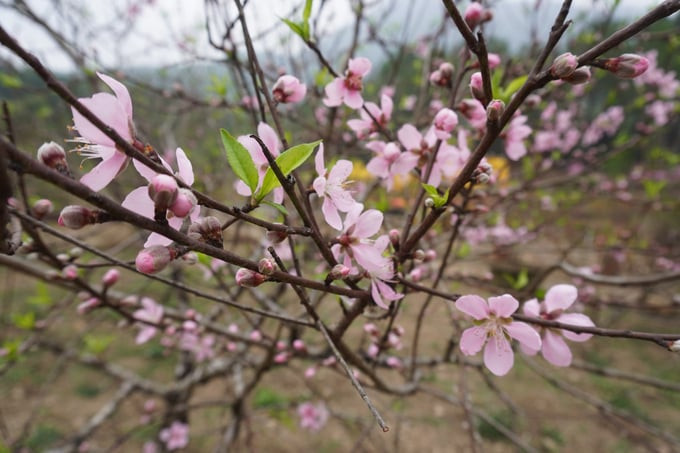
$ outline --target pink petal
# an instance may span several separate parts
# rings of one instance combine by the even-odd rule
[[[460,348],[464,355],[473,355],[479,353],[487,340],[487,333],[485,329],[481,327],[472,327],[463,331],[460,340]]]
[[[327,182],[326,178],[322,176],[320,176],[314,179],[312,186],[319,197],[325,197]]]
[[[336,107],[342,104],[346,91],[343,78],[337,78],[325,86],[325,90],[326,98],[322,100],[326,106],[331,107]]]
[[[162,235],[158,233],[152,232],[147,239],[144,245],[145,249],[146,248],[158,245],[162,246],[166,246],[172,243],[173,240]]]
[[[519,302],[512,296],[508,294],[506,294],[499,296],[495,297],[491,297],[488,299],[490,311],[500,317],[508,318],[516,311],[519,306]]]
[[[249,151],[254,163],[258,170],[258,173],[265,174],[260,167],[264,165],[268,165],[268,161],[265,156],[258,142],[253,139],[249,136],[240,136],[236,139]]]
[[[194,174],[192,165],[185,153],[181,148],[177,148],[176,153],[176,158],[178,169],[178,174],[180,179],[189,186],[193,185],[194,181]]]
[[[352,73],[357,74],[363,76],[367,74],[371,70],[372,64],[370,60],[364,57],[360,57],[358,58],[350,59],[348,63],[348,68]]]
[[[401,175],[406,174],[415,168],[418,162],[419,157],[410,152],[402,152],[392,165],[391,171],[393,174],[397,174]]]
[[[595,327],[595,325],[591,319],[586,315],[578,313],[569,313],[567,314],[563,314],[556,319],[556,321],[568,324],[587,327]],[[568,339],[572,341],[581,342],[589,340],[594,335],[587,333],[582,333],[580,334],[562,329],[562,334]]]
[[[537,350],[541,348],[541,339],[537,331],[528,324],[527,323],[515,321],[503,327],[503,328],[510,336],[529,348],[533,350]]]
[[[353,165],[351,161],[343,159],[338,160],[329,173],[328,179],[329,183],[334,184],[338,184],[344,182],[349,176],[352,172],[353,168]]]
[[[346,232],[350,227],[356,224],[360,215],[363,210],[363,204],[357,203],[354,207],[347,212],[344,223]]]
[[[104,160],[87,173],[81,177],[80,182],[94,191],[99,191],[108,185],[125,167],[128,161],[128,157],[123,153],[117,151],[108,159]]]
[[[352,244],[351,248],[354,258],[357,262],[360,265],[369,272],[381,274],[384,269],[390,265],[391,261],[387,258],[382,256],[382,251],[370,244],[360,244]],[[390,274],[387,278],[391,278]]]
[[[128,194],[122,203],[122,206],[140,215],[150,218],[154,218],[154,203],[148,195],[148,189],[146,186],[142,186],[135,189]]]
[[[143,344],[149,341],[155,334],[157,330],[156,328],[149,326],[144,326],[140,331],[137,336],[135,340],[136,344]]]
[[[383,219],[383,215],[379,210],[371,209],[361,214],[357,220],[353,236],[361,239],[370,237],[376,234],[382,226]]]
[[[133,158],[133,164],[135,168],[141,176],[150,182],[158,173],[156,172],[139,161]],[[172,168],[161,156],[157,156],[161,159],[161,164],[170,172],[172,173]]]
[[[525,344],[521,343],[520,344],[520,348],[523,353],[527,355],[532,356],[536,355],[540,350],[541,349],[532,349],[526,346]]]
[[[342,222],[339,214],[337,209],[329,197],[325,197],[322,206],[322,212],[327,223],[332,227],[342,232]]]
[[[319,176],[325,176],[326,171],[325,167],[324,158],[324,147],[323,143],[321,143],[315,157],[315,170]]]
[[[401,127],[397,133],[399,141],[403,144],[406,149],[411,150],[420,149],[421,147],[422,136],[418,130],[414,126],[410,124],[406,124]]]
[[[572,354],[568,346],[561,336],[549,330],[546,330],[543,338],[542,349],[542,355],[547,361],[556,366],[565,367],[570,365],[572,360]]]
[[[384,158],[380,156],[376,156],[370,160],[366,167],[367,171],[376,176],[382,178],[386,178],[390,176],[389,171],[388,161]]]
[[[234,184],[236,190],[238,194],[244,196],[248,196],[252,195],[252,193],[250,189],[243,181],[239,180]]]
[[[344,97],[344,103],[349,107],[356,110],[363,106],[363,98],[360,91],[354,90],[347,90]]]
[[[83,98],[79,99],[81,103],[95,114],[100,120],[113,129],[126,140],[130,141],[131,137],[127,114],[116,97],[108,93],[96,93],[90,98]],[[72,108],[74,123],[80,135],[92,143],[107,146],[114,146],[114,141],[107,136],[76,110]]]
[[[281,146],[276,133],[272,127],[265,123],[260,122],[257,129],[260,138],[273,156],[276,157],[280,154],[280,150]]]
[[[463,295],[454,303],[457,309],[477,320],[487,319],[489,316],[489,309],[486,301],[478,295]]]
[[[273,200],[275,203],[282,204],[283,202],[284,194],[284,190],[282,187],[278,187],[273,190]]]
[[[330,198],[339,211],[346,212],[353,208],[356,203],[349,191],[339,188],[335,187],[330,189],[327,191]]]
[[[379,289],[375,280],[371,280],[371,294],[374,302],[380,307],[386,310],[390,308],[389,307],[383,300],[380,293]]]
[[[120,82],[105,74],[97,72],[98,77],[108,85],[115,94],[124,110],[127,114],[129,118],[133,118],[133,111],[131,99],[127,88]]]
[[[496,335],[488,339],[484,352],[484,362],[487,368],[495,375],[500,376],[507,374],[514,364],[514,354],[509,343],[503,335]]]
[[[564,310],[571,306],[576,300],[579,292],[575,286],[567,284],[560,284],[552,287],[546,292],[544,304],[545,302],[546,312],[551,313],[560,310]]]
[[[523,308],[523,313],[528,316],[536,317],[540,317],[540,305],[537,299],[534,298],[524,303]]]
[[[388,96],[386,95],[382,95],[381,100],[381,106],[383,114],[387,119],[391,118],[392,113],[393,109],[393,103],[392,99]]]

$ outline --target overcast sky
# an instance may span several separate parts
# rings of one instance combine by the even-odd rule
[[[206,38],[204,0],[60,0],[61,8],[54,8],[54,0],[25,0],[35,12],[56,30],[83,46],[90,57],[96,55],[97,61],[108,67],[122,65],[126,66],[167,65],[177,64],[190,59],[190,55],[177,49],[180,42],[192,49],[200,56],[217,57],[208,44]],[[35,54],[53,70],[67,70],[73,67],[71,60],[59,49],[44,31],[23,17],[8,9],[0,7],[0,24],[16,37],[23,46]],[[288,17],[293,7],[303,0],[251,0],[247,6],[252,15],[248,17],[252,35],[268,30],[278,22],[280,17]],[[321,23],[322,29],[330,33],[348,27],[352,18],[349,0],[329,0],[329,5]],[[627,15],[637,16],[659,2],[650,0],[623,0],[623,9]],[[612,4],[614,0],[575,0],[575,8],[582,11],[597,6],[593,14],[598,14]],[[502,0],[495,2],[518,7],[512,9],[519,15],[526,15],[525,4],[533,5],[537,0]],[[441,8],[440,0],[413,0],[419,2],[418,7]],[[131,8],[137,8],[132,30],[128,32],[125,18],[131,13]],[[545,8],[556,7],[556,0],[541,0]],[[276,36],[269,36],[269,45],[276,46]],[[7,59],[8,51],[0,48],[0,55]],[[411,0],[396,0],[405,3]],[[2,0],[6,3],[13,0]]]

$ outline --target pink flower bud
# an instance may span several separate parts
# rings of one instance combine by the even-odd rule
[[[499,55],[494,53],[489,53],[487,57],[489,68],[489,69],[493,69],[497,67],[500,64],[501,60]]]
[[[550,72],[554,77],[562,79],[563,78],[568,77],[575,71],[578,66],[578,60],[576,56],[570,53],[564,53],[556,58],[550,68]]]
[[[254,341],[258,342],[262,340],[262,335],[260,331],[258,330],[254,330],[249,334],[249,338],[253,341]]]
[[[277,80],[272,89],[274,99],[278,102],[283,103],[296,103],[301,101],[304,97],[306,93],[306,85],[301,83],[296,77],[289,75],[283,75]]]
[[[97,297],[92,297],[77,306],[77,313],[80,315],[84,315],[90,312],[96,308],[101,305],[101,301]]]
[[[445,62],[440,64],[439,68],[431,73],[429,77],[430,82],[435,85],[445,87],[449,87],[451,86],[454,67],[453,65],[447,62]]]
[[[569,76],[561,79],[573,85],[583,84],[589,81],[591,77],[590,69],[586,65],[578,68]]]
[[[51,201],[47,199],[40,199],[34,203],[32,210],[34,216],[38,219],[42,219],[53,211],[53,205]]]
[[[317,370],[316,367],[310,367],[305,370],[304,376],[306,379],[310,379],[315,376]]]
[[[261,274],[266,275],[271,275],[276,269],[276,264],[274,260],[270,258],[262,258],[258,264],[258,269]]]
[[[287,345],[284,341],[278,340],[275,345],[277,350],[281,351],[287,349]]]
[[[194,208],[198,203],[198,201],[194,194],[188,189],[180,188],[177,193],[177,196],[175,200],[170,206],[169,208],[175,216],[183,218],[189,215]]]
[[[395,247],[399,245],[400,239],[400,234],[399,230],[395,229],[393,229],[389,231],[388,236],[391,244]]]
[[[422,249],[418,249],[414,251],[413,255],[413,259],[417,261],[423,261],[425,257],[425,251],[422,250]]]
[[[351,270],[350,268],[342,264],[336,264],[332,269],[329,274],[329,278],[333,279],[334,280],[342,279],[346,277],[350,274]]]
[[[198,218],[198,219],[190,225],[187,231],[188,236],[196,240],[208,243],[221,249],[223,245],[223,235],[221,222],[216,217],[210,216]]]
[[[95,223],[95,213],[91,210],[83,206],[77,205],[71,205],[62,209],[62,210],[58,219],[58,224],[71,229],[79,229],[87,225]]]
[[[137,270],[146,274],[151,274],[159,272],[178,256],[174,248],[159,245],[146,248],[139,252],[136,258],[135,263]]]
[[[268,230],[266,233],[266,237],[269,242],[273,244],[278,244],[282,242],[287,239],[288,235],[289,234],[284,231],[274,230]]]
[[[466,9],[464,15],[464,19],[470,29],[473,29],[482,22],[484,11],[483,6],[479,3],[475,2],[471,2]]]
[[[504,102],[500,100],[494,99],[488,104],[487,109],[487,119],[494,122],[499,120],[503,113],[505,108]]]
[[[447,140],[451,135],[451,131],[457,126],[458,122],[458,118],[455,112],[448,108],[444,108],[438,112],[434,119],[434,132],[436,137],[441,140]]]
[[[378,357],[377,356],[379,352],[379,348],[375,343],[371,343],[368,348],[367,351],[367,355],[372,358]]]
[[[618,77],[623,78],[635,78],[642,74],[648,69],[649,63],[648,59],[639,55],[633,54],[624,54],[618,57],[605,60],[605,69],[611,72]]]
[[[295,339],[297,340],[294,340],[292,345],[294,350],[301,352],[305,351],[306,349],[306,347],[304,341],[300,339]]]
[[[171,176],[160,174],[153,177],[148,187],[148,195],[154,203],[157,210],[167,210],[176,200],[178,192],[177,182]]]
[[[400,359],[396,357],[392,356],[391,356],[387,358],[386,363],[389,367],[396,369],[400,369],[402,367],[402,363]]]
[[[109,269],[104,275],[102,279],[102,284],[107,287],[109,287],[113,285],[119,280],[120,276],[120,272],[116,269]]]
[[[256,287],[263,283],[267,279],[264,275],[246,268],[240,268],[237,272],[235,278],[236,282],[239,286],[250,287]]]
[[[38,160],[47,166],[58,171],[58,172],[67,176],[71,176],[67,161],[66,160],[66,154],[63,148],[58,144],[54,142],[47,142],[40,146],[37,152],[37,156]]]
[[[66,265],[62,270],[62,277],[67,280],[73,280],[77,278],[78,276],[77,271],[77,267],[74,265]]]
[[[288,361],[289,357],[289,353],[287,352],[281,352],[277,354],[276,354],[273,359],[274,363],[281,364],[285,363]]]
[[[187,309],[185,312],[185,318],[188,319],[192,320],[196,318],[197,314],[196,310],[192,309]]]
[[[374,323],[368,323],[363,326],[363,330],[370,335],[374,336],[378,336],[380,332],[379,331],[377,327]]]

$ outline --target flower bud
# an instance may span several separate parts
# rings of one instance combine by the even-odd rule
[[[554,77],[562,79],[562,78],[569,77],[575,71],[578,66],[578,61],[577,57],[570,53],[564,53],[556,58],[550,68],[550,72]]]
[[[473,97],[481,102],[485,101],[484,100],[483,81],[482,77],[481,72],[476,72],[472,74],[469,85],[470,91]]]
[[[642,74],[648,69],[649,63],[648,59],[639,55],[633,54],[624,54],[615,58],[607,59],[604,64],[605,69],[611,72],[618,77],[623,78],[635,78]]]
[[[435,204],[433,199],[430,197],[428,197],[425,201],[424,203],[425,207],[429,208],[433,208]]]
[[[235,278],[236,282],[239,286],[250,287],[256,287],[263,283],[267,279],[264,275],[246,268],[240,268],[237,272]]]
[[[96,223],[95,217],[97,213],[83,206],[77,205],[71,205],[62,209],[62,210],[58,219],[58,224],[71,229],[79,229],[90,224]]]
[[[102,279],[102,283],[105,287],[109,287],[115,284],[119,280],[120,276],[120,272],[116,269],[109,269],[104,275]]]
[[[191,252],[182,256],[181,259],[189,265],[193,265],[197,263],[198,261],[198,257],[196,253]]]
[[[293,341],[292,345],[294,350],[301,352],[303,352],[307,349],[306,348],[304,341],[300,339],[297,339]]]
[[[75,280],[78,276],[77,271],[77,267],[74,265],[66,265],[62,270],[62,277],[67,280]]]
[[[451,135],[451,131],[455,128],[458,123],[458,118],[455,112],[448,108],[444,108],[435,115],[433,123],[434,125],[434,132],[436,137],[441,140],[447,140]]]
[[[222,227],[220,222],[216,217],[210,216],[206,216],[198,219],[190,225],[187,232],[188,236],[195,240],[202,241],[219,248],[223,247]]]
[[[466,9],[464,15],[464,19],[469,28],[473,29],[482,22],[484,14],[484,10],[483,6],[479,3],[475,2],[471,2]]]
[[[282,242],[287,239],[288,235],[289,234],[284,231],[274,230],[268,230],[266,233],[266,237],[269,242],[273,244],[278,244]]]
[[[424,262],[430,262],[435,260],[437,256],[437,252],[433,249],[430,249],[425,252]]]
[[[399,369],[402,368],[402,363],[400,359],[396,357],[392,356],[391,356],[386,359],[386,364],[390,367],[395,369]]]
[[[91,297],[77,306],[77,313],[80,315],[84,315],[90,312],[96,308],[101,305],[101,301],[95,297]]]
[[[40,146],[37,152],[37,157],[40,162],[66,176],[71,176],[67,161],[66,160],[66,154],[63,148],[58,144],[54,142],[47,142]]]
[[[196,196],[189,189],[181,188],[177,191],[177,196],[175,200],[170,206],[169,208],[174,215],[178,217],[183,218],[189,215],[194,208],[198,203]]]
[[[53,211],[53,205],[51,201],[47,199],[40,199],[33,204],[32,210],[34,217],[38,219],[38,220],[42,219]]]
[[[680,352],[680,340],[675,340],[675,341],[669,344],[669,350],[673,352]]]
[[[439,68],[430,74],[429,79],[432,84],[444,87],[449,87],[451,86],[454,67],[451,63],[445,62],[440,64]]]
[[[393,229],[388,232],[388,236],[391,244],[395,247],[399,245],[400,239],[400,234],[399,230],[395,229]]]
[[[278,102],[283,103],[296,103],[301,101],[304,97],[306,93],[306,85],[301,83],[296,77],[289,75],[283,75],[277,80],[272,89],[274,99]]]
[[[271,275],[276,269],[276,264],[274,260],[270,258],[262,258],[258,264],[258,269],[261,274],[266,275]]]
[[[139,252],[136,258],[135,263],[137,270],[145,274],[151,274],[159,272],[164,269],[167,265],[177,257],[177,251],[171,247],[158,245],[146,248]]]
[[[329,279],[334,280],[342,279],[348,276],[351,271],[350,268],[342,264],[336,264],[332,269],[329,274]]]
[[[589,81],[591,77],[591,73],[589,67],[583,66],[578,68],[569,76],[562,79],[566,82],[573,85],[577,85],[585,83]]]
[[[420,249],[418,249],[414,251],[413,256],[414,260],[421,261],[423,261],[424,260],[426,255],[424,250]]]
[[[493,99],[488,105],[486,110],[487,114],[487,119],[490,121],[495,122],[499,121],[505,109],[505,105],[503,101],[497,99]]]
[[[253,330],[249,335],[250,340],[258,342],[262,340],[262,335],[260,331],[258,330]]]
[[[148,188],[148,194],[152,201],[154,201],[155,209],[158,211],[165,211],[174,203],[177,198],[178,192],[177,182],[171,176],[160,174],[152,178]]]

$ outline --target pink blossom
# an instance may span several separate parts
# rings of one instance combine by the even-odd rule
[[[519,302],[509,294],[489,298],[488,302],[476,295],[466,295],[459,298],[455,304],[457,309],[473,317],[475,321],[475,326],[467,329],[463,332],[460,342],[460,349],[466,355],[475,355],[484,347],[484,364],[494,375],[503,376],[512,368],[514,361],[514,355],[508,338],[513,338],[533,349],[538,350],[541,346],[541,340],[539,335],[532,327],[525,323],[512,320],[511,316],[519,306]]]
[[[481,4],[476,2],[471,2],[467,7],[464,14],[464,19],[470,29],[474,29],[478,25],[481,23],[483,16],[485,10]]]
[[[478,130],[484,130],[486,127],[487,116],[486,111],[481,102],[476,99],[463,99],[457,108],[468,121],[472,127]]]
[[[310,402],[306,402],[299,405],[297,409],[298,416],[300,417],[300,427],[312,431],[319,431],[327,423],[329,416],[329,412],[325,405],[321,402],[317,404],[314,404]]]
[[[171,227],[178,230],[182,227],[185,218],[189,217],[192,221],[196,221],[201,213],[194,195],[186,189],[179,189],[176,197],[167,209],[168,222]],[[123,207],[153,220],[155,212],[155,205],[149,195],[149,186],[142,186],[135,189],[128,194],[122,203]],[[189,186],[193,184],[195,178],[192,165],[186,154],[181,148],[177,148],[175,153],[178,171],[174,173],[179,179]],[[160,175],[143,164],[134,159],[133,164],[139,173],[149,182],[156,181],[159,176],[170,178],[166,175]],[[151,233],[143,246],[147,247],[170,244],[172,240],[157,233]],[[173,168],[161,157],[161,164],[171,173]]]
[[[158,329],[154,326],[159,324],[163,317],[164,311],[162,305],[158,304],[151,298],[146,297],[141,300],[142,309],[137,310],[133,313],[133,317],[138,320],[144,322],[139,324],[140,330],[136,338],[136,343],[141,344],[145,343],[151,339],[156,333]]]
[[[473,97],[482,102],[485,98],[483,87],[483,81],[482,77],[481,72],[476,72],[471,75],[469,86],[470,90]]]
[[[109,269],[104,275],[102,279],[102,284],[107,287],[114,285],[119,280],[120,276],[120,272],[116,269]]]
[[[451,86],[454,67],[451,63],[444,62],[439,65],[439,67],[429,75],[429,81],[433,84],[438,86],[447,87]]]
[[[167,449],[171,451],[183,448],[187,446],[189,441],[189,429],[188,425],[179,421],[174,421],[169,428],[166,428],[161,431],[159,437],[164,442]]]
[[[362,139],[375,134],[379,127],[385,127],[391,118],[393,107],[393,100],[388,96],[383,94],[381,98],[381,105],[379,108],[374,102],[368,102],[364,105],[370,114],[363,110],[360,111],[361,119],[354,119],[347,121],[347,125],[356,133],[358,139]]]
[[[338,77],[328,84],[325,88],[326,97],[323,101],[326,106],[331,107],[335,107],[340,106],[343,102],[349,107],[355,109],[361,108],[363,104],[363,100],[361,93],[363,86],[363,78],[371,69],[371,62],[366,58],[361,57],[349,60],[348,67],[344,77]]]
[[[289,75],[283,75],[277,80],[272,89],[274,98],[277,102],[284,103],[296,103],[302,101],[306,93],[306,85],[302,83],[296,77]]]
[[[523,115],[520,115],[513,118],[508,125],[505,131],[501,135],[505,141],[505,151],[508,158],[515,161],[526,155],[527,149],[524,143],[524,139],[530,135],[532,131],[530,127],[526,125],[527,117]]]
[[[265,175],[270,166],[268,161],[259,143],[249,136],[239,136],[238,141],[249,151],[254,164],[257,169],[259,178],[258,187],[262,184]],[[259,137],[268,149],[274,158],[278,157],[281,151],[282,147],[277,135],[272,127],[261,121],[256,129]],[[240,195],[247,196],[253,195],[250,189],[243,181],[238,180],[235,185],[237,191]],[[283,200],[283,190],[280,186],[273,190],[275,203],[281,203]]]
[[[338,243],[333,245],[332,249],[337,260],[343,252],[345,257],[344,265],[351,267],[351,258],[355,259],[358,264],[368,271],[383,272],[387,262],[391,265],[390,260],[382,256],[382,251],[375,247],[373,242],[369,238],[378,232],[383,222],[383,215],[380,211],[373,209],[363,212],[363,204],[356,203],[347,213],[341,235],[338,238]]]
[[[544,302],[540,303],[535,299],[531,299],[524,304],[523,311],[525,315],[568,324],[580,326],[594,327],[595,325],[589,317],[580,313],[564,313],[577,299],[578,291],[575,286],[567,284],[560,284],[552,287],[547,291]],[[572,359],[572,353],[562,336],[572,341],[583,342],[591,338],[592,334],[583,333],[579,334],[567,330],[544,328],[540,328],[543,334],[543,338],[541,346],[537,348],[527,344],[522,344],[522,350],[529,355],[535,355],[540,349],[544,358],[553,365],[563,367],[570,366]]]
[[[434,152],[437,139],[434,128],[430,128],[424,137],[412,124],[406,124],[401,127],[397,133],[400,142],[408,151],[418,156],[418,161],[417,166],[421,168],[421,173],[424,177],[431,154]],[[437,187],[441,182],[443,176],[453,176],[459,169],[455,164],[459,157],[456,148],[441,142],[433,165],[427,183]]]
[[[435,136],[441,140],[447,140],[451,135],[451,133],[458,123],[458,118],[455,112],[448,108],[444,108],[435,115],[433,123]]]
[[[324,199],[322,206],[322,212],[327,223],[334,228],[338,230],[342,230],[342,222],[338,211],[347,212],[357,203],[353,198],[351,194],[345,187],[348,184],[347,179],[351,173],[353,168],[352,162],[344,159],[338,160],[330,171],[325,168],[324,159],[324,149],[323,144],[321,144],[315,158],[315,164],[318,177],[313,181],[313,186],[318,196]]]
[[[376,154],[369,162],[366,167],[369,172],[385,181],[388,190],[392,189],[394,178],[397,175],[405,175],[415,168],[418,163],[419,157],[415,154],[411,152],[402,152],[395,143],[385,143],[381,141],[376,141],[366,144],[367,148],[373,150]]]
[[[74,140],[85,145],[79,151],[88,159],[103,159],[100,163],[82,177],[80,181],[95,191],[99,191],[108,185],[125,167],[128,162],[126,154],[116,148],[115,142],[95,126],[72,106],[72,111],[75,128],[81,136]],[[100,79],[110,87],[116,96],[104,92],[95,94],[89,98],[79,98],[80,102],[106,124],[115,130],[122,138],[131,143],[135,140],[135,130],[132,118],[133,112],[131,99],[127,88],[121,83],[105,74],[97,73]]]

